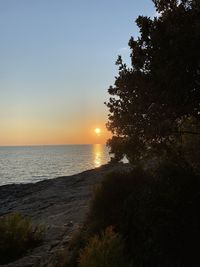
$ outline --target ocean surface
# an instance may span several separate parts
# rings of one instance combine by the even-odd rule
[[[108,148],[104,145],[97,144],[95,145],[73,145],[51,146],[33,146],[11,147],[0,147],[0,185],[15,183],[28,183],[32,182],[34,183],[42,180],[51,179],[57,177],[71,175],[90,169],[95,168],[107,163],[110,159]]]

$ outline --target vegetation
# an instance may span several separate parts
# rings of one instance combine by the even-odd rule
[[[86,232],[87,232],[87,226],[86,222],[79,231],[74,234],[70,242],[68,249],[68,261],[66,266],[69,267],[77,267],[79,257],[80,253],[80,250],[84,248],[87,243],[87,242],[89,238]]]
[[[30,249],[34,248],[36,246],[42,241],[44,233],[44,227],[40,226],[33,226],[31,222],[30,218],[23,218],[20,214],[16,213],[15,214],[11,214],[4,216],[0,218],[0,264],[4,264],[15,260],[20,257],[24,254]]]
[[[155,153],[159,155],[173,152],[181,138],[190,135],[195,136],[200,134],[194,127],[183,128],[184,123],[191,117],[198,126],[200,122],[200,24],[200,6],[199,1],[193,0],[154,0],[157,11],[159,15],[153,18],[139,16],[136,21],[140,31],[140,35],[137,40],[131,37],[129,44],[131,51],[131,67],[127,67],[123,62],[120,55],[116,63],[119,67],[119,74],[116,78],[114,86],[111,86],[108,91],[111,97],[107,105],[109,109],[109,120],[106,127],[113,133],[113,137],[108,141],[111,151],[115,155],[115,160],[120,160],[125,154],[132,163],[150,157]]]
[[[123,241],[119,235],[114,233],[112,227],[110,227],[105,230],[106,231],[101,233],[101,236],[97,235],[89,239],[88,243],[85,248],[81,250],[80,254],[79,265],[77,266],[82,267],[122,267],[127,266],[127,260],[124,255],[124,246]]]
[[[130,266],[139,267],[145,266],[152,267],[170,266],[177,267],[191,267],[200,265],[199,250],[198,242],[200,238],[200,219],[199,215],[200,203],[200,176],[185,162],[181,160],[176,162],[173,160],[165,160],[155,168],[146,170],[136,167],[131,172],[117,173],[113,172],[106,176],[99,187],[95,189],[87,220],[81,232],[73,239],[68,252],[68,260],[65,266],[72,267]]]
[[[144,171],[135,169],[130,173],[119,174],[115,173],[110,174],[103,182],[101,187],[97,190],[92,203],[89,220],[87,224],[91,234],[98,233],[108,226],[112,224],[116,230],[125,240],[126,252],[127,257],[131,258],[135,266],[195,266],[200,264],[198,242],[200,238],[200,220],[198,214],[200,207],[200,177],[194,173],[192,169],[186,164],[182,162],[177,163],[164,161],[155,171]]]
[[[142,184],[148,182],[147,178],[143,171],[138,168],[134,168],[134,173],[118,173],[116,176],[116,173],[111,173],[106,176],[102,182],[101,186],[97,187],[94,192],[94,196],[91,205],[87,225],[89,225],[89,234],[100,233],[104,229],[110,225],[113,225],[117,230],[118,221],[122,219],[122,213],[125,199],[131,194],[132,194],[135,189],[136,183]]]

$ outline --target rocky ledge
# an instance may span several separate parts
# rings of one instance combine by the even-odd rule
[[[93,187],[99,183],[100,183],[105,174],[111,171],[123,171],[131,167],[126,164],[109,165],[109,164],[96,169],[86,171],[79,174],[42,181],[37,183],[25,184],[16,184],[1,186],[0,189],[0,216],[14,212],[18,212],[26,216],[30,216],[35,224],[43,224],[46,228],[46,232],[44,240],[40,246],[29,252],[22,258],[12,263],[0,266],[15,267],[28,267],[32,266],[43,267],[48,265],[49,260],[66,246],[72,236],[79,228],[83,222],[87,213]]]

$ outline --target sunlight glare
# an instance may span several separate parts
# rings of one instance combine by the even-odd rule
[[[101,166],[102,162],[102,153],[103,153],[102,149],[102,145],[100,144],[95,144],[94,146],[93,144],[93,149],[94,163],[94,167],[97,168]]]
[[[95,128],[95,130],[94,130],[97,135],[100,135],[101,131],[101,129],[99,128]]]

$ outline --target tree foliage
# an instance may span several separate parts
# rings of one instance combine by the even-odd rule
[[[192,134],[193,132],[183,130],[182,126],[189,117],[194,118],[198,123],[200,116],[200,12],[200,2],[196,0],[153,0],[159,16],[153,18],[141,16],[137,18],[136,22],[140,30],[140,35],[137,39],[131,38],[129,42],[129,46],[131,50],[131,67],[127,67],[120,55],[116,63],[119,67],[119,74],[116,78],[114,85],[109,87],[108,91],[111,96],[109,100],[106,104],[109,109],[109,116],[107,126],[108,130],[112,131],[113,137],[107,142],[118,161],[125,154],[130,161],[135,161],[145,157],[150,152],[158,150],[161,146],[165,151],[183,134]]]

